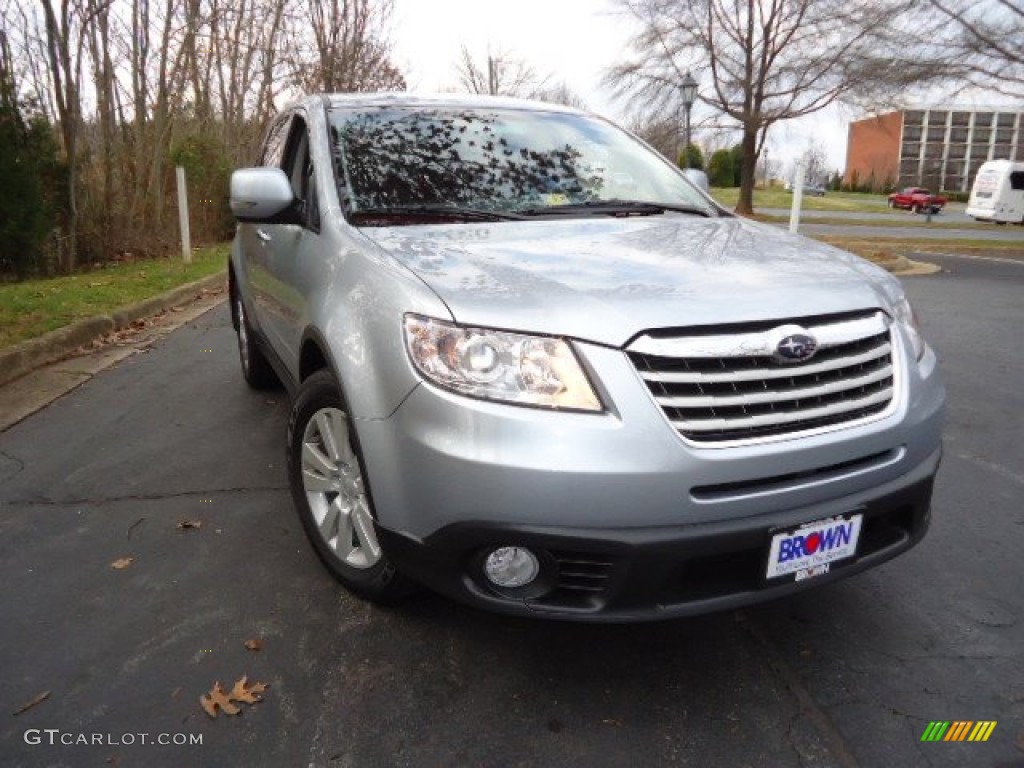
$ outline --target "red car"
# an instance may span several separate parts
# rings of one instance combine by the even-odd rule
[[[915,213],[919,213],[923,211],[929,211],[934,214],[939,212],[947,203],[947,198],[937,195],[933,195],[926,189],[918,187],[907,187],[900,191],[890,194],[888,198],[888,207],[894,208],[908,209]]]

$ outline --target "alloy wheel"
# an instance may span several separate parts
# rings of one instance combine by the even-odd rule
[[[378,543],[359,462],[351,446],[349,422],[346,414],[338,408],[322,408],[314,413],[305,426],[302,443],[301,470],[303,488],[320,536],[329,549],[345,564],[358,569],[369,569],[381,561],[381,550]]]

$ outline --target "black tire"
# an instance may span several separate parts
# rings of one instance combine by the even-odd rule
[[[244,379],[252,389],[261,390],[272,389],[280,386],[280,381],[264,354],[257,344],[242,300],[237,291],[232,294],[232,311],[234,318],[238,343],[240,362]]]
[[[289,481],[294,503],[304,530],[320,560],[331,574],[350,591],[372,602],[386,604],[398,601],[417,591],[417,586],[398,571],[377,542],[375,516],[362,455],[341,390],[329,370],[321,370],[307,378],[300,388],[292,408],[287,437],[287,464]],[[307,444],[333,467],[333,472],[304,471],[304,448]],[[329,430],[336,440],[333,451],[323,435],[324,422],[330,422]],[[334,483],[332,490],[326,490],[312,483],[325,484]],[[368,525],[369,530],[361,529],[360,520]],[[372,531],[372,542],[366,540]],[[344,438],[340,425],[344,424]]]

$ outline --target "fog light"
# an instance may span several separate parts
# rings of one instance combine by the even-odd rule
[[[517,547],[501,547],[492,551],[488,556],[484,564],[484,571],[488,579],[497,586],[505,588],[518,588],[529,584],[535,580],[540,570],[537,557],[529,550]]]

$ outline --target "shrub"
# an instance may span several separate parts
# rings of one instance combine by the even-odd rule
[[[737,187],[733,162],[733,155],[731,151],[726,149],[720,149],[713,153],[708,164],[709,184],[714,187]]]

